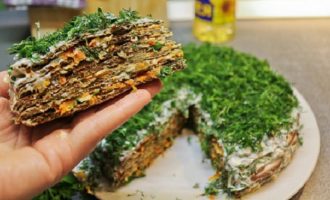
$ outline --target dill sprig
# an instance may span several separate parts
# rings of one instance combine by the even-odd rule
[[[92,14],[84,15],[75,17],[62,28],[53,33],[47,35],[38,39],[34,37],[30,37],[18,43],[12,45],[8,50],[10,54],[17,54],[19,58],[32,58],[37,56],[35,55],[43,55],[49,52],[51,47],[62,41],[68,41],[73,40],[79,38],[83,34],[90,33],[94,33],[100,30],[107,28],[113,24],[117,24],[131,22],[136,20],[140,18],[136,11],[122,9],[119,13],[119,16],[117,17],[110,13],[103,12],[99,7],[97,12]]]

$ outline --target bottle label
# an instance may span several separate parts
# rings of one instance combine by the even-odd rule
[[[210,1],[211,0],[195,0],[195,16],[201,19],[212,22],[213,10],[213,6]]]
[[[203,20],[217,24],[221,24],[229,22],[233,22],[235,17],[235,0],[195,0],[195,17]]]

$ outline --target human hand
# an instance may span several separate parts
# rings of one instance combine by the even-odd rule
[[[122,124],[139,111],[149,102],[154,95],[160,91],[161,83],[157,81],[147,84],[136,91],[122,96],[98,106],[92,108],[78,114],[71,120],[66,118],[57,120],[32,128],[21,125],[15,125],[12,120],[13,116],[10,110],[8,96],[8,83],[3,82],[6,72],[0,72],[0,178],[0,195],[1,199],[29,199],[56,183],[93,150],[99,141]]]

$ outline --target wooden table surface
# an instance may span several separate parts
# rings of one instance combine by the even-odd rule
[[[321,135],[321,150],[319,159],[315,170],[311,177],[303,189],[298,193],[294,199],[305,200],[326,200],[330,199],[330,122],[330,19],[288,19],[266,20],[241,20],[237,22],[237,29],[235,38],[224,45],[234,46],[235,49],[251,53],[261,58],[267,59],[274,69],[285,76],[299,91],[309,103],[316,116]],[[196,41],[191,32],[192,22],[176,22],[171,24],[172,31],[174,32],[174,38],[180,42],[185,43]]]

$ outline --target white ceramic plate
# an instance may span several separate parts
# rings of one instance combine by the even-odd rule
[[[209,198],[200,195],[203,193],[203,188],[207,185],[208,177],[212,176],[214,172],[208,160],[205,160],[197,138],[196,136],[188,136],[188,134],[184,134],[175,140],[174,145],[161,156],[155,160],[151,166],[146,171],[146,176],[132,181],[131,183],[121,188],[115,192],[98,192],[97,196],[102,199],[129,200],[139,199],[174,200],[207,199]],[[296,152],[291,162],[287,168],[282,171],[277,179],[265,185],[257,191],[245,196],[242,200],[265,200],[269,199],[284,200],[288,199],[298,192],[309,178],[317,162],[320,146],[320,134],[315,117],[309,105],[299,92],[295,89],[295,93],[299,100],[302,109],[301,122],[303,126],[301,133],[303,140],[303,145]],[[220,194],[219,199],[225,199]],[[188,141],[188,137],[190,137],[190,142]]]

